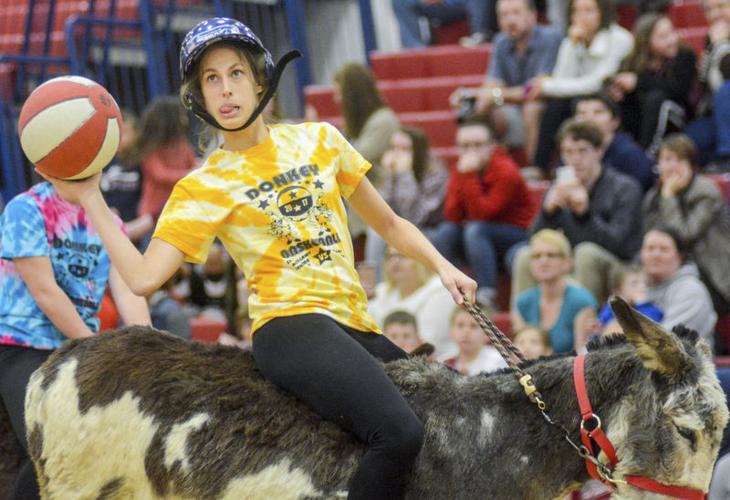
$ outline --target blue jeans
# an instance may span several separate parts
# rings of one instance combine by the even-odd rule
[[[499,258],[500,260],[514,244],[527,240],[527,234],[525,230],[516,226],[508,224],[482,221],[469,221],[459,224],[447,221],[440,224],[433,239],[433,243],[446,259],[453,263],[464,262],[469,266],[480,288],[496,289]]]
[[[687,126],[685,132],[695,143],[698,149],[700,163],[704,165],[721,157],[730,157],[730,81],[726,81],[715,93],[713,97],[713,116],[695,120]]]
[[[426,5],[420,0],[391,0],[393,10],[398,21],[403,48],[418,48],[426,45],[420,34],[419,18],[424,17],[448,23],[468,17],[471,33],[480,32],[485,33],[488,28],[489,2],[485,0],[443,0],[438,4]]]

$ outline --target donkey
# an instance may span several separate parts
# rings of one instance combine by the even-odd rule
[[[349,480],[363,453],[363,445],[347,432],[313,414],[307,407],[260,377],[251,354],[234,348],[188,343],[149,328],[131,327],[97,337],[65,343],[30,379],[26,404],[29,451],[35,464],[44,498],[285,499],[345,497]],[[549,499],[576,488],[589,478],[583,461],[555,426],[549,425],[508,370],[492,375],[464,376],[441,364],[413,358],[386,364],[387,371],[425,425],[426,440],[408,480],[406,499]],[[671,334],[618,300],[612,304],[627,339],[611,338],[591,344],[585,365],[585,381],[593,407],[620,459],[612,476],[618,480],[633,475],[646,476],[666,484],[707,491],[728,412],[707,345],[695,333],[678,326]],[[568,429],[573,441],[579,442],[580,414],[572,381],[572,356],[562,355],[524,364],[523,369],[532,375],[553,419]],[[663,498],[620,482],[616,494],[622,498]]]

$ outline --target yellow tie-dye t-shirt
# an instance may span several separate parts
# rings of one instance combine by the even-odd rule
[[[253,320],[252,332],[274,317],[320,312],[356,330],[380,332],[367,310],[367,299],[354,267],[353,251],[342,197],[348,198],[371,166],[332,125],[321,123],[270,126],[270,137],[258,145],[243,151],[215,150],[201,168],[193,171],[176,184],[159,220],[154,235],[181,250],[189,262],[204,263],[214,238],[218,237],[246,276],[250,291],[249,312]]]

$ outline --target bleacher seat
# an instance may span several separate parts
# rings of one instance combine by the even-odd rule
[[[192,319],[191,320],[191,332],[192,340],[205,343],[216,343],[221,334],[226,331],[226,322],[203,317],[197,317]]]
[[[465,75],[485,75],[492,46],[486,44],[471,48],[467,48],[459,46],[445,46],[422,49],[403,50],[397,53],[382,53],[376,51],[370,54],[370,61],[375,77],[380,81],[413,78],[421,78],[445,76],[450,77]]]
[[[683,28],[677,30],[681,40],[693,49],[698,59],[700,58],[703,52],[708,29],[706,26],[697,26],[693,27]]]
[[[667,14],[670,19],[676,28],[689,28],[707,26],[708,24],[704,14],[701,2],[697,0],[675,0],[669,8]]]

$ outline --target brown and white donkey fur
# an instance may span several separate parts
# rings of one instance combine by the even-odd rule
[[[188,343],[149,328],[131,327],[93,338],[65,343],[31,378],[26,403],[29,449],[37,470],[44,498],[287,499],[345,496],[349,480],[363,452],[363,444],[260,377],[251,354],[234,348]],[[511,372],[467,377],[437,363],[416,358],[388,363],[387,371],[425,424],[427,438],[409,479],[406,497],[414,499],[552,499],[588,480],[584,462],[530,402]],[[600,415],[620,460],[614,477],[632,474],[650,477],[663,483],[707,490],[728,412],[707,345],[693,332],[680,327],[670,334],[620,301],[613,307],[627,337],[604,339],[591,345],[586,364],[586,381],[595,413]],[[572,356],[555,356],[523,365],[533,376],[553,418],[572,431],[572,439],[579,443],[579,412],[572,380]],[[616,494],[622,498],[661,498],[622,484]]]

